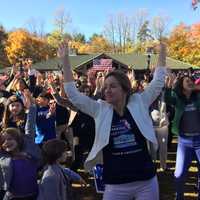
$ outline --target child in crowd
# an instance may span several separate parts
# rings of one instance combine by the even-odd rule
[[[79,181],[81,185],[85,185],[86,183],[78,174],[74,172],[67,168],[62,167],[60,163],[66,162],[65,161],[67,157],[67,151],[69,147],[65,141],[57,139],[53,139],[45,142],[42,149],[43,151],[44,160],[47,164],[45,171],[44,171],[42,179],[40,185],[40,193],[38,199],[39,200],[72,200],[72,198],[70,188],[71,188],[70,183],[72,181]]]
[[[35,143],[41,145],[42,145],[42,143],[50,139],[56,138],[56,125],[55,104],[49,104],[51,96],[49,93],[42,93],[38,96],[37,101],[37,105],[36,124],[36,132]]]
[[[27,115],[27,119],[25,129],[25,135],[19,129],[15,128],[7,128],[2,131],[0,137],[0,178],[1,176],[0,182],[1,190],[4,190],[6,192],[3,200],[33,200],[37,199],[38,192],[37,175],[37,169],[39,165],[40,157],[40,150],[38,146],[34,143],[35,125],[36,108],[34,104],[29,108],[29,112]]]
[[[9,97],[6,103],[4,113],[3,112],[2,126],[3,130],[4,128],[13,127],[18,128],[23,131],[24,131],[26,121],[26,117],[25,108],[23,103],[22,100],[15,95]]]

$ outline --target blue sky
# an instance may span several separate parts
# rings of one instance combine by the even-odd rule
[[[189,25],[193,23],[200,22],[200,8],[195,11],[192,10],[191,5],[191,0],[83,0],[16,0],[7,0],[5,1],[1,0],[0,13],[0,22],[8,31],[14,28],[25,27],[26,22],[31,18],[42,19],[45,23],[45,32],[49,32],[53,30],[53,21],[55,12],[58,8],[63,7],[70,13],[72,20],[72,29],[85,34],[88,38],[94,33],[101,33],[108,17],[111,14],[115,14],[121,12],[126,13],[129,15],[134,15],[138,9],[146,9],[148,12],[150,17],[152,16],[156,16],[162,13],[170,17],[170,27],[172,27],[180,22],[184,22]]]

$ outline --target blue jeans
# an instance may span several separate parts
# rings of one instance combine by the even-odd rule
[[[187,173],[191,163],[194,159],[198,161],[198,169],[200,169],[200,136],[184,137],[179,136],[178,141],[177,153],[176,158],[176,164],[174,176],[175,176],[175,181],[176,195],[176,199],[179,200],[184,200],[184,186]],[[200,192],[199,183],[198,186],[198,192],[200,195]]]

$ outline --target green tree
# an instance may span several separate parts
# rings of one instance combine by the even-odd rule
[[[1,24],[0,26],[0,66],[8,66],[9,64],[9,63],[6,53],[5,49],[5,45],[7,38],[7,34],[3,26]]]
[[[52,33],[48,34],[47,39],[48,44],[52,46],[53,48],[57,49],[59,44],[60,44],[61,41],[63,41],[63,35],[59,32],[61,31],[53,31]]]
[[[77,33],[73,35],[73,40],[76,42],[85,43],[86,42],[85,35],[81,33]]]
[[[95,38],[99,37],[103,37],[103,35],[101,34],[93,33],[93,35],[89,38],[89,42],[93,42],[91,41],[95,40]]]
[[[149,28],[149,21],[146,20],[143,24],[139,30],[137,34],[137,39],[138,37],[139,42],[143,43],[149,40],[150,39],[152,39],[151,32],[151,30]]]
[[[65,40],[70,40],[72,39],[71,35],[67,33],[61,34],[60,31],[54,30],[56,31],[52,31],[54,32],[48,34],[47,39],[48,44],[53,48],[56,50],[61,42]]]

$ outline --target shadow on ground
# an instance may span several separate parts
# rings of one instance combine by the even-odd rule
[[[168,170],[164,172],[162,172],[158,169],[157,171],[159,183],[160,191],[160,200],[174,200],[175,196],[175,193],[173,175],[175,167],[176,149],[176,140],[174,140],[171,147],[168,152],[168,161],[167,159]],[[86,188],[82,188],[78,185],[73,185],[74,200],[99,200],[103,199],[101,194],[97,194],[95,189],[94,186],[94,181],[92,177],[90,177],[84,173],[80,173],[86,179],[90,186]],[[196,200],[197,198],[197,190],[196,186],[197,180],[197,171],[196,162],[192,162],[192,164],[189,170],[189,171],[185,187],[185,200]]]

